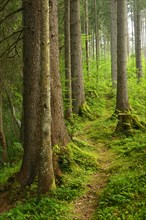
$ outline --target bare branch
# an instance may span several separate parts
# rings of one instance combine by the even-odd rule
[[[0,59],[7,53],[9,53],[16,47],[17,43],[23,39],[23,37],[21,37],[21,32],[20,34],[17,39],[17,40],[12,43],[9,48],[8,48],[0,55]]]
[[[19,12],[23,10],[22,6],[21,8],[20,8],[13,12],[9,14],[0,21],[0,25],[8,18]]]
[[[9,38],[18,33],[22,33],[23,31],[23,29],[16,31],[6,37],[0,41],[0,44]]]

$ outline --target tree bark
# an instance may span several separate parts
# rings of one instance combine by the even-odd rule
[[[117,1],[115,0],[111,0],[111,66],[112,80],[112,84],[114,88],[115,88],[117,81]]]
[[[72,88],[73,108],[73,113],[77,114],[81,113],[80,112],[81,107],[85,101],[84,86],[83,78],[82,65],[82,57],[81,38],[81,32],[80,13],[80,4],[79,0],[71,0],[70,3],[70,23],[71,43],[71,64],[72,84]]]
[[[39,109],[40,103],[40,84],[39,86],[40,78],[40,0],[32,0],[31,2],[28,0],[23,0],[23,25],[24,29],[23,36],[23,61],[24,65],[23,70],[23,83],[24,81],[23,88],[23,130],[24,128],[23,137],[24,153],[21,167],[20,171],[18,175],[18,179],[22,185],[27,185],[32,183],[38,171],[38,164],[40,152],[40,107]]]
[[[40,26],[41,30],[41,64],[41,84],[40,82],[41,90],[41,117],[40,115],[41,121],[41,143],[40,160],[39,167],[38,186],[38,190],[40,194],[44,194],[50,190],[51,189],[55,187],[55,182],[53,166],[52,154],[51,139],[51,112],[50,97],[51,99],[50,90],[50,52],[49,31],[49,7],[48,0],[41,0],[41,22]]]
[[[7,151],[7,147],[5,137],[3,126],[3,122],[2,109],[2,92],[3,88],[2,77],[2,72],[0,72],[0,145],[2,148],[2,160],[3,162],[7,162],[8,158]]]
[[[139,6],[139,2],[136,0],[134,2],[134,21],[135,25],[134,23],[135,31],[135,46],[136,62],[136,70],[138,81],[139,81],[142,76],[142,63],[141,48],[141,16],[140,11],[141,13]]]
[[[65,56],[65,81],[66,93],[67,107],[66,114],[66,118],[70,118],[72,114],[72,96],[71,79],[71,60],[70,43],[70,1],[68,1],[64,0],[64,9],[65,7],[64,14],[64,38]]]
[[[95,18],[95,39],[96,53],[96,61],[97,75],[98,73],[99,58],[99,18],[97,8],[97,2],[98,1],[94,0],[94,8],[95,12],[94,10],[95,16],[94,14]],[[98,78],[98,75],[97,76]]]
[[[87,75],[89,78],[89,42],[88,37],[89,39],[89,34],[88,19],[88,0],[85,0],[85,37],[86,35],[85,42],[86,56],[86,67]]]
[[[50,61],[51,81],[51,112],[52,118],[51,133],[51,137],[52,145],[56,145],[57,144],[63,146],[67,144],[69,140],[67,131],[64,120],[63,104],[62,93],[60,77],[59,68],[59,61],[58,32],[58,27],[57,8],[57,1],[55,0],[51,0],[49,1],[50,7]]]
[[[124,126],[128,120],[128,118],[126,114],[129,110],[128,92],[127,85],[126,69],[127,53],[127,7],[127,0],[122,0],[117,2],[117,15],[118,13],[117,20],[117,46],[118,50],[117,57],[117,94],[116,105],[116,109],[118,113],[118,119],[119,117],[118,124],[116,130],[121,130],[125,127]]]

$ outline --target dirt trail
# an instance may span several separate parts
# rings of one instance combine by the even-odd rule
[[[101,143],[97,143],[99,144],[96,144],[97,149],[97,153],[99,156],[98,162],[100,167],[100,171],[92,176],[90,183],[86,186],[86,193],[74,202],[74,210],[73,212],[74,218],[72,219],[77,220],[90,220],[98,205],[98,198],[100,193],[105,186],[109,178],[109,174],[108,170],[112,167],[112,162],[115,157],[114,153]]]

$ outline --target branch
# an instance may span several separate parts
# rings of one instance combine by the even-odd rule
[[[24,38],[22,37],[21,36],[21,32],[19,36],[18,36],[17,40],[12,43],[11,46],[0,55],[0,60],[8,51],[10,53],[16,46],[18,42],[22,40]]]
[[[0,44],[9,38],[18,33],[22,33],[23,31],[23,29],[16,31],[6,37],[0,41]]]
[[[9,14],[0,21],[0,25],[8,18],[13,15],[23,10],[22,6],[21,8],[20,8],[13,12]]]
[[[0,8],[0,12],[2,12],[3,9],[4,11],[4,9],[7,5],[9,2],[9,0],[7,0],[5,4]]]

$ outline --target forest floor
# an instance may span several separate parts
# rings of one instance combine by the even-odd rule
[[[94,138],[90,137],[90,132],[94,130],[95,122],[96,121],[89,121],[85,123],[84,130],[83,134],[79,135],[80,140],[84,140],[87,142],[95,148],[95,154],[97,154],[98,170],[97,172],[92,175],[90,179],[85,188],[85,191],[83,195],[82,195],[73,202],[73,219],[76,220],[90,220],[92,217],[98,206],[99,198],[99,196],[107,184],[110,176],[111,174],[110,170],[111,171],[114,161],[116,161],[117,157],[116,153],[113,150],[106,146],[106,143],[104,143],[104,140],[94,140]],[[97,123],[98,127],[96,125],[96,132],[100,133],[101,131],[103,135],[104,129],[103,130],[102,127],[103,119],[105,122],[105,119],[101,118],[99,123],[98,124]]]
[[[111,114],[109,114],[105,111],[102,116],[92,121],[84,120],[80,129],[80,124],[77,125],[77,131],[74,135],[73,141],[75,145],[72,150],[73,157],[77,163],[71,172],[65,173],[63,185],[57,188],[55,193],[48,197],[43,197],[40,201],[36,200],[36,193],[37,185],[32,185],[32,187],[23,191],[16,183],[11,189],[11,182],[6,184],[6,189],[0,189],[0,212],[5,214],[0,215],[0,220],[10,219],[23,220],[31,219],[54,220],[111,220],[115,220],[119,219],[124,220],[137,220],[146,219],[146,186],[145,188],[146,175],[145,171],[146,169],[144,161],[146,160],[146,140],[144,132],[138,131],[133,136],[129,137],[124,136],[114,135],[114,131],[117,121],[108,119]],[[97,163],[96,168],[92,162],[95,159]]]
[[[74,202],[74,209],[73,213],[75,217],[74,218],[74,219],[87,220],[91,219],[92,216],[97,208],[98,204],[98,198],[103,189],[106,185],[108,181],[110,175],[108,171],[110,169],[111,169],[113,161],[116,157],[115,153],[114,153],[109,149],[102,143],[96,143],[98,144],[93,145],[97,147],[98,161],[100,171],[99,171],[92,176],[90,182],[87,184],[86,189],[86,193],[76,200]]]
[[[91,219],[92,216],[96,209],[98,205],[98,198],[100,194],[106,185],[110,176],[110,174],[109,170],[111,170],[112,166],[113,163],[117,156],[112,150],[107,147],[103,140],[100,142],[90,138],[91,133],[94,128],[95,121],[86,121],[83,127],[84,132],[81,132],[83,133],[76,136],[81,140],[83,140],[94,148],[94,154],[96,154],[98,166],[98,171],[93,174],[90,178],[86,186],[85,187],[84,194],[80,197],[73,201],[71,206],[73,207],[72,217],[71,218],[75,220],[79,219],[82,220],[87,220]],[[16,206],[16,203],[21,201],[22,202],[26,195],[23,194],[20,189],[16,187],[16,193],[15,190],[15,186],[11,188],[8,188],[11,183],[7,185],[6,184],[6,189],[2,189],[0,193],[0,213],[7,211]],[[100,128],[103,119],[100,119],[100,121],[98,124],[99,127],[98,130],[103,133],[102,129]]]

